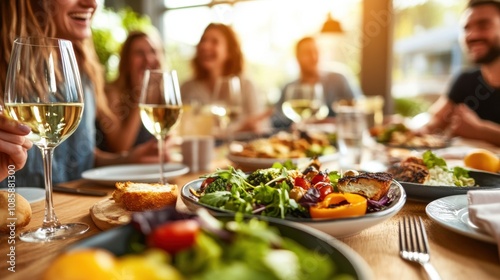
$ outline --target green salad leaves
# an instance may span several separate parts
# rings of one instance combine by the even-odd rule
[[[307,211],[294,200],[289,197],[289,191],[293,187],[293,183],[290,179],[289,172],[293,172],[288,169],[284,166],[278,163],[271,168],[259,170],[248,175],[241,171],[230,167],[226,170],[220,169],[213,173],[206,176],[216,178],[204,191],[204,195],[200,197],[199,202],[208,205],[222,209],[248,214],[255,214],[254,205],[263,205],[257,211],[266,216],[285,218],[287,214],[298,211]]]
[[[227,241],[219,239],[206,232],[201,232],[192,248],[178,253],[175,257],[176,266],[182,274],[189,278],[198,280],[207,279],[238,279],[249,280],[258,279],[262,280],[325,279],[332,279],[332,275],[335,275],[336,267],[334,262],[329,258],[314,251],[308,250],[294,240],[280,236],[276,228],[269,227],[266,222],[254,219],[243,222],[242,215],[237,215],[236,220],[227,222],[224,227],[235,234],[228,247]],[[337,277],[347,277],[341,279],[353,279],[347,275],[337,275]]]

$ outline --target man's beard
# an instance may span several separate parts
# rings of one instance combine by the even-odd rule
[[[498,58],[500,57],[500,47],[498,44],[490,47],[487,53],[484,55],[475,59],[474,60],[475,63],[480,64],[489,64],[493,62]]]

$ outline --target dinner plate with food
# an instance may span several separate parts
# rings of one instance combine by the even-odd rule
[[[258,138],[246,141],[234,141],[230,143],[229,148],[228,159],[235,163],[238,167],[248,169],[269,168],[276,162],[284,162],[290,160],[296,165],[300,165],[305,162],[307,164],[312,157],[317,157],[320,162],[324,163],[336,160],[338,156],[336,149],[329,136],[325,132],[311,131],[302,131],[297,134],[293,134],[285,131],[281,131],[266,138]]]
[[[442,197],[461,194],[465,194],[470,190],[500,188],[500,175],[495,173],[467,169],[459,166],[449,167],[444,159],[436,155],[432,151],[428,150],[420,156],[412,156],[405,159],[390,166],[387,171],[393,175],[396,180],[400,182],[408,195],[408,199],[420,201],[429,202]]]
[[[211,215],[205,209],[201,209],[194,215],[189,215],[176,211],[174,207],[168,207],[158,211],[133,213],[131,224],[106,231],[74,244],[64,251],[48,266],[43,279],[54,279],[75,276],[104,279],[118,278],[151,279],[238,279],[244,276],[245,279],[373,279],[372,271],[363,258],[348,246],[326,234],[308,227],[283,220],[270,221],[224,214]],[[84,267],[77,262],[82,259],[98,259],[99,262],[88,262]]]
[[[365,229],[382,222],[396,214],[403,206],[406,200],[406,195],[402,186],[387,173],[360,173],[351,170],[341,174],[337,171],[326,171],[320,169],[320,164],[316,161],[312,161],[310,165],[304,169],[287,168],[278,163],[269,168],[247,173],[235,168],[221,169],[206,175],[183,186],[181,190],[181,199],[191,211],[204,207],[215,213],[242,213],[246,215],[263,217],[271,220],[282,219],[295,222],[318,229],[335,237],[343,237],[355,234]]]
[[[130,222],[133,212],[153,211],[176,204],[179,191],[178,186],[174,184],[146,183],[128,182],[116,182],[114,191],[111,196],[97,202],[89,208],[90,216],[96,226],[102,230],[107,230],[115,227],[122,226]]]
[[[376,140],[378,142],[387,146],[395,148],[416,149],[439,149],[448,147],[451,145],[452,139],[444,135],[430,134],[418,134],[411,130],[405,125],[402,123],[393,123],[371,129],[371,134]]]

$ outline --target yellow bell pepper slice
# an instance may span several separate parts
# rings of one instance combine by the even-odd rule
[[[313,219],[336,218],[348,217],[357,216],[361,216],[365,214],[367,209],[367,199],[361,195],[349,193],[331,193],[326,196],[325,199],[309,209],[310,215]]]

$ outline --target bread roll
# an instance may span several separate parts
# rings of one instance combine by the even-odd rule
[[[111,198],[107,198],[101,201],[100,201],[93,205],[90,209],[90,214],[93,221],[99,229],[103,230],[107,230],[118,226],[127,224],[131,219],[132,212],[125,209],[122,204],[115,203],[115,201]]]
[[[176,203],[178,193],[178,189],[176,185],[168,184],[164,185],[160,184],[138,183],[128,182],[122,183],[117,181],[116,185],[116,189],[113,193],[113,198],[116,203],[122,204],[125,209],[129,211],[142,211],[159,209]]]
[[[32,214],[32,210],[30,204],[24,197],[17,193],[0,190],[0,233],[9,233],[10,231],[15,229],[16,231],[23,228],[28,225],[31,219]]]

